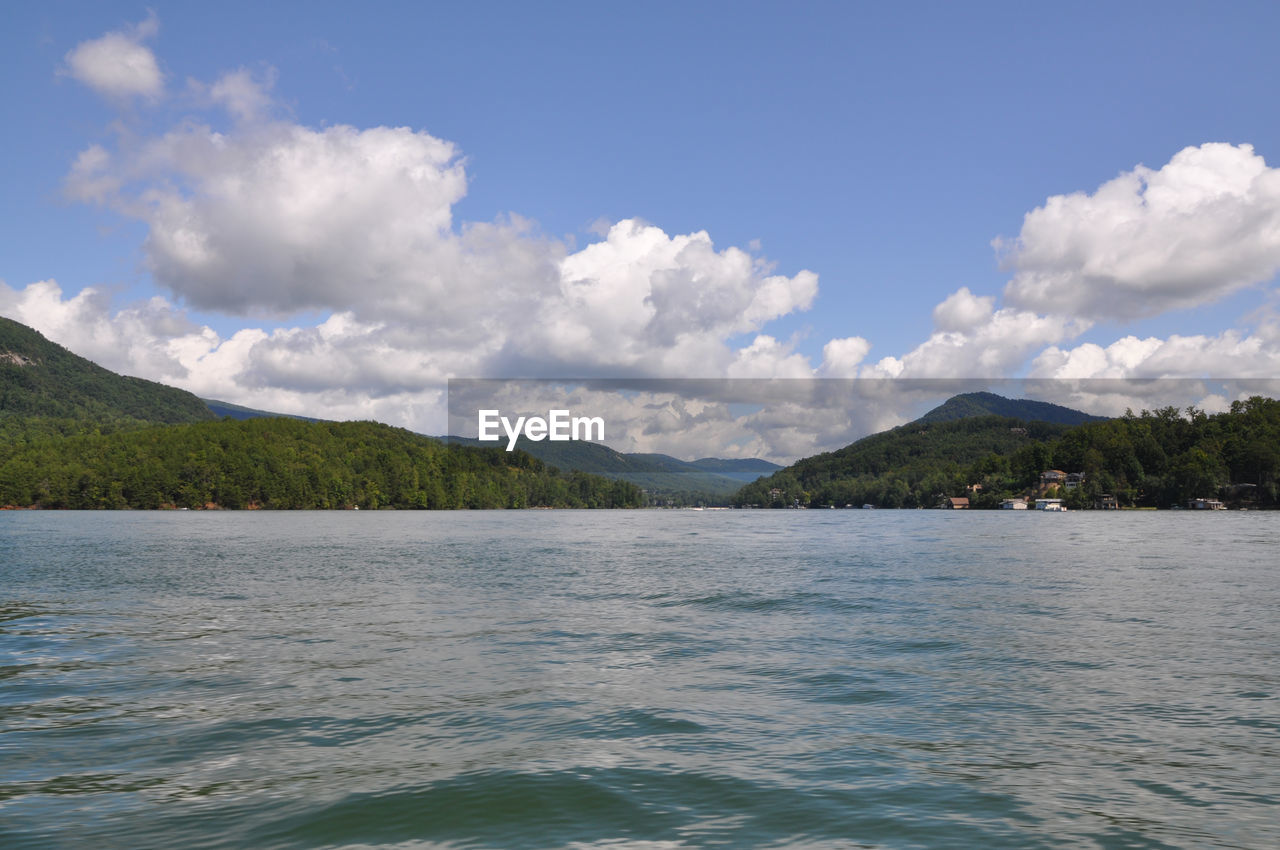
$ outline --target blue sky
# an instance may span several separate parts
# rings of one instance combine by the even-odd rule
[[[1280,7],[1273,3],[979,4],[734,3],[200,4],[32,3],[5,11],[0,221],[0,310],[107,366],[242,403],[316,415],[367,416],[430,431],[447,377],[595,374],[716,377],[817,376],[1129,376],[1277,374],[1280,339],[1273,303],[1280,258],[1280,113],[1274,108]]]

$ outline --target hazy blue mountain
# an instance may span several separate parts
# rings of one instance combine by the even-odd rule
[[[783,467],[778,464],[757,458],[734,459],[714,458],[708,457],[689,462],[694,466],[702,470],[745,482],[751,482],[762,476],[771,474]]]
[[[531,441],[521,437],[517,443],[517,448],[556,468],[597,474],[636,484],[660,500],[668,498],[681,502],[723,502],[743,484],[781,468],[776,464],[756,459],[731,459],[705,458],[690,462],[659,453],[622,453],[598,443],[583,441]],[[471,445],[495,445],[468,438],[448,437],[450,441]]]
[[[230,403],[211,399],[201,399],[210,410],[218,417],[229,417],[235,420],[244,420],[258,418],[288,418],[311,422],[327,421],[318,418],[264,411]]]

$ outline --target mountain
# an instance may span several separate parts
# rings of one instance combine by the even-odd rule
[[[254,508],[382,508],[635,507],[645,503],[638,486],[582,472],[558,472],[523,452],[445,445],[438,440],[372,422],[331,423],[283,416],[213,401],[211,406],[190,393],[150,381],[118,375],[68,351],[25,325],[0,317],[0,506],[51,508]]]
[[[917,421],[861,439],[837,451],[811,456],[743,488],[732,498],[735,505],[789,506],[794,503],[837,506],[870,504],[882,507],[932,507],[938,494],[963,495],[974,474],[973,468],[992,456],[1007,457],[1021,476],[1040,475],[1048,456],[1033,449],[1061,436],[1073,426],[988,415],[961,419],[931,422]]]
[[[782,467],[764,460],[705,458],[691,462],[656,453],[622,453],[601,444],[585,441],[530,441],[521,436],[515,447],[558,469],[586,472],[628,482],[645,489],[656,500],[683,504],[703,502],[723,503],[745,483]],[[495,445],[468,438],[448,437],[449,441],[465,445],[486,446]]]
[[[144,379],[118,375],[89,361],[50,341],[33,329],[10,319],[0,317],[0,417],[43,417],[108,423],[117,422],[187,423],[215,419],[214,415],[199,398],[188,392]]]
[[[326,421],[317,418],[264,411],[230,403],[211,399],[200,399],[218,418],[227,417],[237,420],[244,420],[256,418],[287,418],[310,422],[317,422]]]
[[[710,458],[702,458],[689,463],[695,467],[704,471],[709,472],[747,482],[753,481],[762,476],[770,474],[782,468],[781,465],[757,458],[734,459]]]
[[[1011,399],[989,392],[974,392],[954,396],[915,421],[924,423],[951,421],[985,415],[991,415],[1056,424],[1077,425],[1093,421],[1104,421],[1106,417],[1096,416],[1056,404],[1026,399]]]
[[[976,482],[979,472],[972,467],[993,456],[1009,458],[1021,477],[1038,476],[1047,462],[1046,454],[1030,447],[1058,438],[1072,426],[1108,420],[1069,408],[1029,399],[1010,399],[986,391],[956,395],[911,423],[861,439],[837,451],[805,458],[741,489],[733,498],[734,505],[790,505],[796,503],[901,507],[933,506],[939,494],[964,495],[968,484]]]
[[[1216,413],[1170,407],[1112,419],[1093,418],[1075,425],[988,415],[938,421],[919,420],[857,441],[839,450],[807,458],[741,489],[732,500],[737,506],[819,506],[935,507],[947,497],[965,497],[971,507],[997,508],[1005,498],[1058,497],[1071,509],[1091,508],[1110,500],[1111,505],[1150,507],[1186,506],[1191,499],[1217,498],[1240,507],[1273,507],[1280,503],[1280,402],[1259,396],[1233,402],[1228,412]],[[1042,476],[1048,469],[1077,474],[1060,486]],[[941,409],[963,409],[974,400],[962,399],[956,404],[944,404]],[[1079,412],[1060,409],[1051,414],[1064,417]],[[1043,414],[1045,408],[1037,406],[1024,409]]]

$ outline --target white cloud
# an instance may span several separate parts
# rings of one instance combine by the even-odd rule
[[[933,321],[939,331],[969,332],[990,321],[994,310],[995,300],[994,296],[985,296],[981,297],[973,295],[967,287],[962,287],[936,306],[933,311]]]
[[[242,68],[236,71],[227,73],[208,88],[208,96],[211,101],[222,106],[237,120],[248,121],[257,119],[265,115],[272,103],[269,91],[274,85],[276,73],[273,68],[268,68],[262,80],[256,79],[248,69]]]
[[[939,304],[934,311],[936,330],[927,340],[900,358],[888,357],[861,370],[862,377],[897,378],[992,378],[1011,375],[1035,352],[1047,346],[1078,335],[1087,327],[1085,323],[1060,316],[1042,316],[1032,312],[1008,308],[994,309],[994,298],[973,296],[967,288],[962,288]]]
[[[142,22],[126,29],[107,33],[99,38],[82,42],[66,54],[64,72],[105,96],[119,99],[138,96],[150,99],[158,98],[163,91],[164,77],[152,51],[143,45],[143,41],[154,36],[158,30],[158,21],[152,13]]]
[[[345,125],[317,131],[289,124],[270,124],[223,135],[205,126],[187,126],[109,155],[93,149],[83,154],[67,180],[72,197],[102,202],[149,225],[145,256],[158,282],[194,306],[241,314],[264,310],[281,314],[314,309],[344,310],[355,306],[424,312],[451,293],[450,274],[459,272],[458,240],[451,238],[451,206],[465,194],[465,176],[452,145],[422,132],[383,127],[360,131]],[[112,194],[102,192],[113,183],[119,188]]]
[[[1005,253],[1004,263],[1014,274],[1004,293],[1012,306],[1091,319],[1131,319],[1211,302],[1239,289],[1271,280],[1280,268],[1280,171],[1269,167],[1250,145],[1212,143],[1183,149],[1158,171],[1140,166],[1100,186],[1093,194],[1057,195],[1026,215],[1020,235],[1015,241],[995,240],[996,249]]]
[[[308,310],[349,313],[357,323],[416,334],[416,345],[439,353],[433,361],[457,362],[506,374],[584,374],[608,372],[720,376],[740,356],[725,341],[758,330],[775,318],[809,307],[817,291],[817,276],[805,270],[791,276],[775,274],[766,261],[736,247],[717,250],[706,232],[675,236],[634,219],[612,224],[603,240],[574,253],[515,215],[492,223],[454,224],[453,207],[467,191],[464,164],[452,144],[407,128],[334,127],[318,130],[277,122],[246,124],[227,134],[192,124],[140,143],[123,141],[114,153],[96,145],[81,154],[66,181],[72,197],[103,204],[147,223],[145,254],[156,280],[184,302],[200,308],[244,315],[289,315]],[[303,359],[284,355],[272,361],[284,370]]]
[[[1217,335],[1172,335],[1166,339],[1126,336],[1104,347],[1089,343],[1065,350],[1051,346],[1034,359],[1031,371],[1032,377],[1067,379],[1118,378],[1128,379],[1210,378],[1269,378],[1280,374],[1280,347],[1275,339],[1231,329]]]
[[[655,226],[627,219],[611,227],[606,239],[565,257],[559,265],[560,297],[544,302],[539,321],[530,324],[524,347],[562,365],[584,363],[618,371],[642,371],[648,374],[717,377],[735,360],[752,356],[758,365],[770,356],[758,347],[748,355],[733,353],[724,341],[734,335],[757,331],[772,319],[809,307],[817,292],[817,276],[804,270],[791,277],[771,274],[768,264],[735,247],[716,251],[707,232],[670,236]],[[792,355],[775,348],[770,351],[784,360]]]
[[[824,345],[822,363],[818,372],[823,376],[830,378],[852,378],[857,376],[859,365],[870,351],[871,343],[864,338],[855,336],[830,340]]]
[[[190,321],[183,312],[159,296],[114,311],[107,294],[89,287],[68,298],[56,282],[48,279],[16,290],[0,282],[0,313],[28,325],[76,353],[112,370],[178,386],[198,395],[274,411],[340,419],[371,419],[430,432],[439,432],[443,424],[444,380],[437,366],[422,362],[428,355],[410,339],[382,334],[379,327],[359,324],[346,315],[336,315],[315,327],[279,329],[270,333],[254,328],[241,329],[228,338]]]
[[[813,370],[807,358],[793,351],[791,346],[765,334],[760,334],[755,337],[750,345],[739,350],[733,362],[727,368],[728,378],[812,378]]]
[[[0,313],[37,329],[54,341],[107,368],[130,375],[175,381],[189,377],[178,351],[196,339],[202,339],[205,331],[189,321],[162,298],[156,297],[112,313],[109,294],[90,287],[65,300],[61,287],[53,280],[45,280],[16,291],[0,282]]]

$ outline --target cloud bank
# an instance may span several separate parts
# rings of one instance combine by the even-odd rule
[[[1274,374],[1280,358],[1279,322],[1207,335],[1140,339],[1126,335],[1107,345],[1071,343],[1091,326],[1205,304],[1272,279],[1280,267],[1280,176],[1248,145],[1209,144],[1183,149],[1159,170],[1138,166],[1092,191],[1055,196],[1027,214],[1018,237],[994,242],[1010,278],[1001,298],[959,287],[933,308],[931,335],[911,350],[868,362],[873,342],[860,326],[826,342],[776,334],[770,323],[811,309],[819,296],[818,275],[805,269],[781,275],[754,245],[717,247],[706,230],[677,235],[635,218],[600,225],[597,241],[580,248],[540,232],[535,222],[513,214],[488,222],[458,222],[454,210],[467,193],[467,162],[458,147],[421,129],[387,126],[314,128],[274,117],[274,68],[256,74],[241,67],[208,84],[188,80],[184,106],[197,109],[161,132],[125,131],[82,150],[66,176],[67,196],[144,224],[143,263],[164,295],[118,308],[105,291],[90,286],[69,297],[52,279],[15,289],[0,283],[0,310],[112,369],[168,382],[210,397],[276,410],[337,418],[372,418],[429,432],[442,429],[444,383],[451,377],[572,376],[754,378],[968,378],[1024,374],[1044,378]],[[165,76],[147,43],[159,30],[154,18],[75,46],[61,70],[116,104],[155,103],[165,96]],[[797,429],[800,407],[790,423],[760,418],[770,446],[743,437],[750,452],[775,457],[836,446],[852,438],[834,421]],[[188,309],[285,324],[272,331],[248,326],[225,337],[189,318]],[[878,427],[896,423],[887,407],[874,416]],[[816,342],[817,362],[801,349]]]

